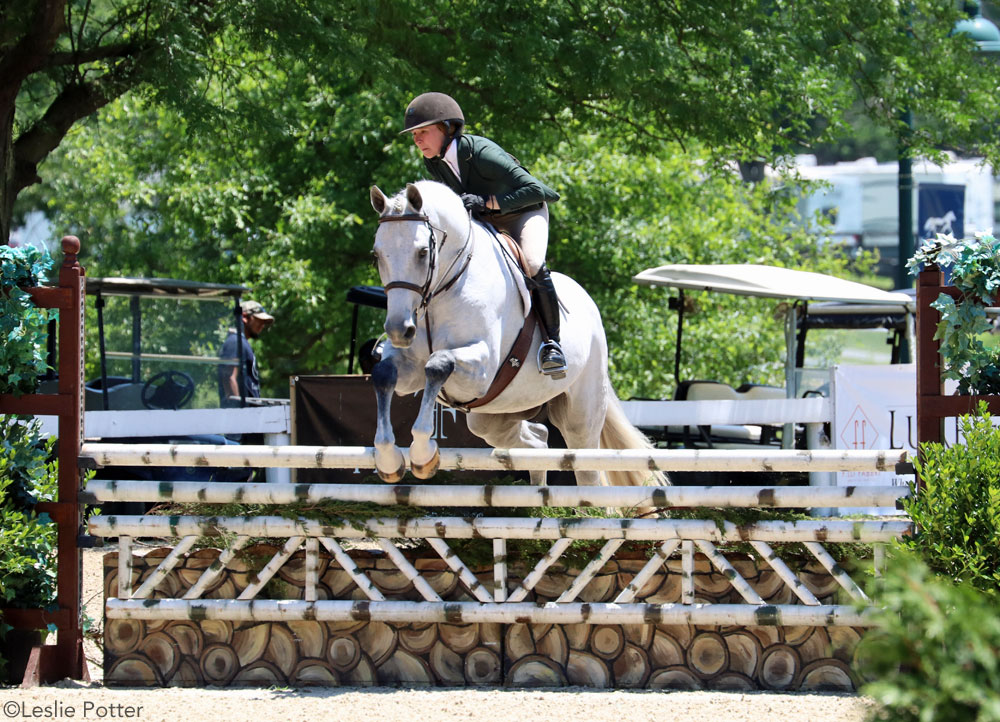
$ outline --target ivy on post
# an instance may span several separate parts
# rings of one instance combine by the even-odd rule
[[[920,275],[917,290],[917,409],[918,443],[942,442],[941,419],[972,413],[980,400],[986,401],[991,414],[1000,414],[1000,349],[984,343],[984,339],[995,329],[985,310],[1000,296],[1000,242],[990,234],[982,233],[971,239],[959,239],[941,234],[923,244],[907,264],[911,274]],[[945,378],[958,381],[957,396],[944,396],[942,383]],[[950,273],[950,285],[944,285],[943,274]]]
[[[21,678],[26,686],[65,678],[89,679],[84,657],[80,605],[80,554],[77,542],[80,527],[78,459],[82,432],[83,269],[78,265],[79,240],[68,235],[62,242],[64,257],[57,287],[43,285],[50,258],[33,248],[0,247],[0,301],[4,306],[2,320],[5,338],[9,340],[2,350],[8,371],[0,381],[0,416],[5,432],[0,454],[0,533],[7,537],[0,546],[0,611],[7,629],[55,631],[57,644],[32,646]],[[38,376],[45,371],[46,335],[50,308],[59,310],[59,385],[57,394],[38,394]],[[42,440],[34,414],[59,415],[59,439]],[[58,448],[58,462],[51,458],[52,447]],[[23,543],[14,543],[19,532]]]

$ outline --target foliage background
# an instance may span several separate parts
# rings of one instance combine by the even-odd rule
[[[308,102],[289,105],[304,138],[275,146],[268,135],[248,135],[239,148],[191,132],[182,118],[162,109],[123,100],[80,127],[47,162],[54,168],[51,199],[41,192],[28,195],[45,204],[56,225],[87,239],[85,261],[91,275],[152,275],[248,285],[279,322],[261,339],[265,395],[285,396],[289,374],[346,372],[351,310],[343,299],[350,285],[379,282],[367,261],[375,228],[366,190],[373,181],[391,192],[424,174],[407,140],[394,138],[393,108],[383,108],[390,135],[363,163],[332,157],[308,138],[351,136],[367,110],[333,114]],[[782,184],[745,185],[736,174],[709,173],[706,154],[670,144],[638,160],[623,143],[612,144],[593,134],[564,139],[528,167],[560,191],[563,199],[551,207],[550,266],[579,280],[602,308],[613,359],[612,377],[621,396],[663,397],[671,395],[676,314],[667,310],[667,291],[636,287],[630,278],[641,269],[666,263],[765,263],[845,274],[848,257],[818,243],[796,223],[795,198]],[[783,337],[774,302],[727,299],[721,295],[689,294],[696,306],[686,317],[683,377],[717,377],[732,382],[780,382]],[[361,339],[380,334],[381,318],[375,308],[361,312]],[[503,131],[482,130],[503,142]],[[116,332],[124,339],[130,331],[124,325]]]
[[[440,0],[236,0],[218,3],[165,0],[28,0],[1,12],[0,79],[0,236],[31,211],[44,210],[58,232],[81,236],[84,262],[93,275],[150,275],[247,284],[280,321],[261,341],[265,394],[284,396],[289,374],[345,372],[349,314],[343,299],[349,285],[375,281],[366,262],[373,232],[366,191],[373,182],[392,192],[422,174],[416,151],[397,135],[402,109],[415,94],[431,89],[449,91],[461,102],[474,132],[493,137],[564,195],[553,208],[552,267],[578,277],[597,299],[608,322],[615,382],[623,396],[668,396],[672,391],[673,320],[661,293],[633,287],[630,275],[654,263],[754,261],[841,273],[845,261],[796,230],[785,180],[747,187],[735,170],[737,161],[767,160],[780,169],[791,151],[808,149],[825,156],[856,147],[844,139],[859,122],[881,150],[898,145],[931,156],[949,148],[1000,161],[1000,137],[992,126],[1000,68],[977,61],[971,40],[951,31],[964,10],[957,3],[921,0],[905,3],[833,0],[804,3],[626,3],[556,0],[518,5]],[[776,382],[782,344],[768,303],[726,303],[710,296],[693,302],[714,312],[691,315],[682,375],[731,381]],[[378,313],[365,313],[361,338],[377,335]],[[904,107],[917,119],[912,133],[899,118]]]

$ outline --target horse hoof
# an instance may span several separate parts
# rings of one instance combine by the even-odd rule
[[[397,483],[404,477],[406,468],[405,460],[395,472],[384,472],[378,469],[376,470],[380,478],[387,483]]]
[[[424,479],[428,479],[434,476],[440,468],[440,455],[439,451],[435,451],[435,453],[431,460],[424,464],[411,463],[413,473],[417,478]]]

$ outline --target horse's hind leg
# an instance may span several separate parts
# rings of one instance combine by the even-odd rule
[[[606,400],[602,393],[597,393],[590,389],[583,394],[579,379],[576,385],[568,392],[551,400],[548,405],[549,418],[562,434],[568,449],[595,449],[600,447],[600,432],[603,425],[606,411]],[[600,472],[594,471],[574,470],[577,486],[597,486],[603,483]]]
[[[494,448],[547,448],[548,430],[544,424],[528,421],[518,414],[490,414],[470,412],[467,416],[467,424],[470,431],[484,440]],[[546,471],[530,471],[530,478],[533,485],[544,486],[546,482]]]
[[[405,460],[400,450],[396,445],[391,423],[390,412],[391,401],[398,377],[398,369],[392,356],[382,359],[373,369],[372,378],[376,393],[377,409],[377,424],[374,442],[375,446],[375,464],[377,473],[385,482],[394,483],[402,479],[405,472]]]

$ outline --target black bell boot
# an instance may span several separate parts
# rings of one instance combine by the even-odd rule
[[[534,300],[544,328],[546,339],[538,349],[538,365],[541,373],[558,378],[565,376],[567,366],[565,357],[559,344],[560,330],[560,312],[558,298],[548,268],[543,265],[539,271],[532,279],[534,283]]]

